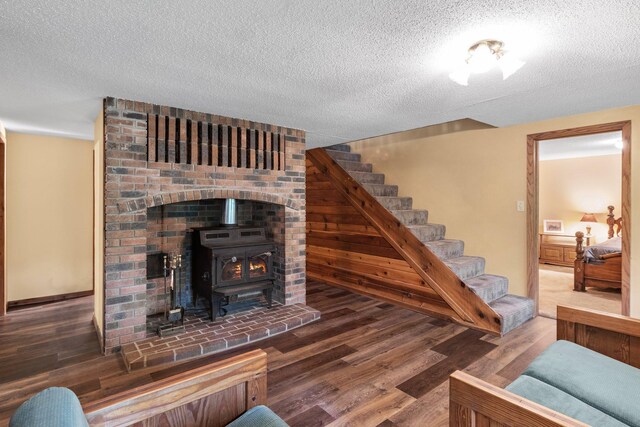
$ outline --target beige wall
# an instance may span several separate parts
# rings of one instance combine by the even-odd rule
[[[573,235],[577,231],[587,232],[585,228],[587,224],[579,222],[583,214],[587,212],[596,214],[599,223],[592,224],[592,234],[595,238],[595,242],[602,242],[607,239],[608,227],[606,223],[607,206],[612,205],[616,208],[615,212],[619,217],[621,213],[621,190],[622,162],[621,155],[613,155],[540,161],[539,166],[539,207],[540,231],[543,232],[543,219],[561,219],[564,223],[565,233]]]
[[[96,120],[94,128],[94,142],[93,146],[94,164],[94,231],[94,284],[94,312],[96,327],[102,344],[103,341],[104,321],[104,201],[104,149],[103,110],[101,110]]]
[[[510,278],[510,292],[526,296],[526,213],[516,211],[516,201],[526,201],[526,136],[531,133],[628,120],[632,120],[632,166],[631,199],[632,203],[631,280],[631,314],[640,318],[640,264],[637,260],[640,255],[640,206],[633,205],[633,200],[640,200],[640,185],[633,184],[640,178],[640,107],[636,106],[502,128],[462,132],[384,145],[380,144],[354,143],[354,151],[361,152],[365,161],[374,163],[374,170],[386,174],[388,183],[399,184],[401,194],[414,197],[414,207],[429,209],[430,221],[447,225],[447,237],[465,240],[467,254],[483,255],[487,261],[487,272],[504,275]]]
[[[12,301],[91,290],[93,286],[93,240],[92,225],[93,195],[92,142],[82,140],[21,134],[8,132],[7,139],[7,277],[8,300]]]

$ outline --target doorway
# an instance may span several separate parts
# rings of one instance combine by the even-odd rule
[[[626,121],[532,134],[528,136],[527,147],[527,260],[528,294],[536,303],[536,312],[540,312],[540,276],[539,263],[541,255],[548,257],[562,257],[561,251],[575,253],[575,249],[569,250],[572,244],[563,229],[563,221],[556,218],[540,218],[540,155],[542,142],[566,141],[566,138],[572,138],[618,132],[622,144],[621,165],[621,183],[620,206],[616,207],[615,218],[623,217],[625,223],[620,232],[621,242],[618,272],[621,301],[620,311],[624,316],[629,314],[630,239],[630,189],[631,155],[630,151],[631,125],[630,121]],[[565,265],[573,269],[574,279],[585,270],[579,264],[570,262],[570,256],[563,259]],[[555,234],[560,236],[546,236],[540,225],[540,219],[549,220],[547,234]],[[576,293],[574,297],[569,299],[574,305],[583,295]],[[576,222],[592,220],[589,216],[581,215]],[[607,211],[603,208],[594,209],[599,214]],[[564,244],[568,248],[564,248],[558,241],[567,240]],[[588,281],[587,286],[596,283]],[[580,175],[573,178],[579,181]],[[583,257],[575,255],[576,260]],[[588,215],[594,212],[583,212]],[[603,215],[595,215],[602,219]],[[541,249],[545,249],[545,253],[541,253]]]

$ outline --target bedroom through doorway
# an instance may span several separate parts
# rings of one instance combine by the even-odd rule
[[[539,314],[548,317],[555,317],[557,305],[575,305],[620,314],[621,310],[620,283],[614,272],[611,276],[611,281],[585,283],[584,275],[576,271],[576,259],[580,257],[598,267],[608,262],[621,261],[621,239],[616,234],[615,226],[610,239],[608,222],[609,206],[615,219],[621,206],[621,194],[622,136],[620,131],[606,133],[540,141],[539,146],[539,218],[540,238],[539,265]],[[576,233],[583,233],[580,255],[578,253]]]
[[[530,249],[535,240],[535,252],[530,250],[529,269],[530,277],[536,276],[529,289],[530,296],[537,300],[538,312],[541,316],[556,318],[557,305],[568,305],[619,314],[628,313],[628,276],[625,284],[623,263],[628,263],[628,245],[623,245],[625,226],[622,217],[628,218],[628,157],[630,129],[623,129],[625,123],[617,123],[612,126],[603,125],[595,126],[595,131],[589,132],[589,128],[552,132],[530,136],[529,143],[536,167],[533,175],[529,169],[529,186],[537,196],[528,215]],[[536,186],[531,185],[534,177]]]

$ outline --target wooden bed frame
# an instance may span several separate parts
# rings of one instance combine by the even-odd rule
[[[613,288],[621,289],[622,273],[622,258],[621,253],[613,253],[602,256],[602,262],[598,263],[586,263],[584,257],[584,233],[579,231],[575,233],[576,239],[576,259],[574,263],[574,291],[586,292],[586,287]],[[607,223],[609,227],[608,238],[610,239],[616,236],[620,236],[622,228],[622,216],[616,219],[613,211],[615,207],[610,205],[608,208],[608,214]],[[616,229],[614,233],[614,226]]]
[[[457,371],[450,376],[450,427],[534,425],[538,426],[587,426],[585,424],[465,373],[461,371]],[[640,320],[624,316],[605,313],[593,310],[570,307],[558,306],[557,317],[557,338],[570,341],[640,369]]]
[[[83,405],[85,414],[90,426],[121,426],[138,425],[147,427],[156,426],[199,426],[222,427],[235,419],[247,410],[258,405],[266,404],[267,396],[267,354],[261,350],[254,350],[244,354],[180,373],[153,383],[141,386]]]

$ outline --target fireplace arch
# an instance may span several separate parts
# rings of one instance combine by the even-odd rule
[[[158,206],[181,202],[212,199],[224,199],[231,198],[239,200],[244,200],[276,204],[298,211],[303,207],[302,202],[298,199],[294,199],[281,194],[271,193],[253,190],[225,188],[214,188],[212,189],[202,189],[184,190],[165,193],[161,193],[151,196],[135,198],[124,201],[118,203],[118,209],[119,213],[131,213]]]

